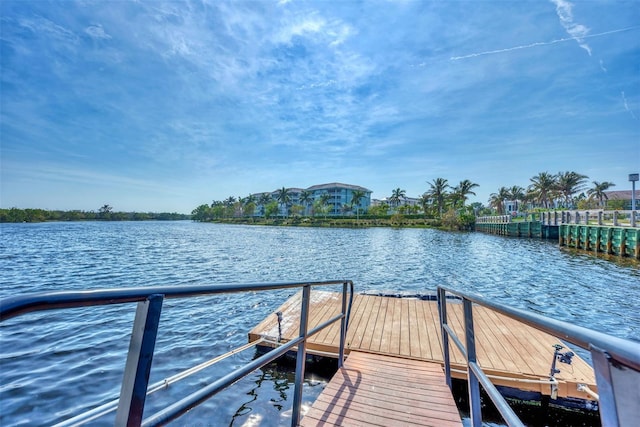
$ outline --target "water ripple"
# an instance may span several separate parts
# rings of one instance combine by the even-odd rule
[[[185,222],[1,224],[0,255],[0,297],[38,291],[195,284],[277,282],[338,279],[353,279],[358,292],[426,293],[442,284],[478,293],[491,299],[640,342],[640,271],[636,263],[623,264],[573,251],[561,250],[553,243],[539,240],[515,239],[472,233],[448,233],[434,230],[384,229],[319,229],[274,227],[226,226]],[[1,323],[0,377],[1,425],[49,425],[113,398],[119,392],[135,305],[112,306],[34,313]],[[288,291],[223,295],[189,300],[169,300],[164,302],[151,379],[156,382],[245,343],[246,333],[294,292]],[[199,417],[246,422],[260,420],[260,425],[289,425],[291,374],[268,369],[257,371],[182,419],[180,424],[198,421]],[[148,411],[156,410],[221,376],[224,372],[251,360],[252,352],[237,355],[148,399]],[[304,400],[310,403],[322,387],[322,381],[308,381]],[[97,424],[112,425],[114,419],[108,417]]]

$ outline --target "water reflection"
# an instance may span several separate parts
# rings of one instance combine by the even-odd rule
[[[244,426],[253,425],[258,420],[265,425],[277,425],[290,423],[290,407],[291,403],[289,393],[293,393],[295,386],[295,358],[291,356],[284,356],[275,362],[271,363],[260,369],[252,377],[252,387],[245,394],[250,398],[242,402],[231,419],[229,426],[238,425]],[[337,371],[337,362],[329,359],[314,358],[310,356],[307,362],[303,387],[303,400],[310,403],[315,400],[331,377]],[[273,411],[265,411],[260,408],[267,403],[282,415],[278,419],[273,415]],[[264,412],[272,414],[268,421],[264,419]],[[254,410],[259,412],[263,415],[251,416]]]

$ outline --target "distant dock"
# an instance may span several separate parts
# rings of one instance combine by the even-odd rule
[[[346,341],[345,353],[361,352],[403,359],[433,363],[444,366],[437,302],[413,298],[399,298],[356,294],[354,298]],[[550,396],[552,388],[549,378],[550,365],[554,357],[554,345],[563,345],[557,338],[478,305],[475,309],[478,361],[495,385]],[[299,332],[299,311],[301,295],[297,293],[276,310],[281,313],[280,326],[276,313],[268,317],[249,332],[249,342],[266,339],[265,345],[275,347],[296,337]],[[597,390],[593,369],[583,360],[575,356],[572,364],[559,366],[561,372],[556,375],[558,397],[591,400],[589,394],[579,390],[579,385],[583,384],[593,391]],[[309,315],[309,328],[313,328],[341,311],[341,294],[313,291]],[[307,353],[337,357],[339,345],[339,326],[335,324],[312,337],[307,344]],[[459,336],[463,336],[464,326],[462,304],[449,303],[449,323]],[[452,374],[454,378],[466,379],[466,361],[455,346],[451,346]]]

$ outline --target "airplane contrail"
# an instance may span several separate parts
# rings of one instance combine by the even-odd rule
[[[488,51],[481,52],[460,56],[451,57],[450,60],[454,61],[487,55],[502,53],[535,47],[549,45],[569,41],[574,41],[578,39],[584,39],[602,36],[631,30],[640,28],[640,25],[626,28],[608,31],[600,33],[576,37],[571,37],[558,39],[546,42],[539,42],[507,48]]]

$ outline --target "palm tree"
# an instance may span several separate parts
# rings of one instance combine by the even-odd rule
[[[419,199],[419,203],[422,208],[424,214],[426,218],[426,216],[428,208],[431,203],[432,199],[428,193],[424,193]]]
[[[505,206],[504,201],[510,199],[510,194],[509,190],[505,187],[501,187],[497,193],[493,193],[490,195],[489,204],[492,207],[496,208],[499,214],[501,215],[505,213]]]
[[[397,189],[392,190],[392,194],[389,200],[393,206],[397,208],[399,205],[401,200],[403,200],[406,198],[406,194],[405,190],[399,188],[395,188]]]
[[[256,199],[255,195],[251,194],[242,200],[244,205],[243,208],[245,214],[252,217],[255,211],[256,203]]]
[[[266,217],[266,206],[272,201],[272,197],[270,193],[262,193],[259,198],[258,201],[259,206],[260,204],[262,215]]]
[[[549,208],[549,204],[553,197],[553,193],[556,188],[556,176],[548,173],[549,172],[542,172],[537,175],[529,179],[533,183],[528,187],[535,196],[535,200],[541,205],[546,208]]]
[[[579,174],[575,172],[559,172],[556,177],[556,189],[561,193],[564,198],[564,203],[566,208],[572,208],[571,196],[576,193],[584,189],[584,183],[589,178],[585,175]]]
[[[106,204],[99,208],[98,214],[100,218],[106,219],[110,219],[113,208],[110,205]]]
[[[288,216],[288,212],[289,204],[291,199],[290,195],[289,190],[284,187],[281,188],[283,189],[277,190],[277,193],[276,198],[279,203],[285,207],[285,217]]]
[[[325,192],[326,193],[322,193],[316,202],[324,213],[324,217],[326,220],[328,208],[328,202],[330,198],[329,194]]]
[[[604,205],[604,200],[608,200],[608,195],[604,192],[615,185],[614,183],[605,181],[601,183],[596,181],[593,181],[594,186],[586,191],[590,199],[596,198],[599,202],[599,204],[602,208]]]
[[[356,207],[356,212],[357,220],[359,220],[359,214],[360,202],[362,198],[364,198],[365,194],[363,191],[359,190],[354,190],[352,193],[351,204]]]
[[[476,193],[472,191],[472,189],[479,186],[478,184],[474,183],[467,179],[461,181],[453,190],[453,194],[455,194],[454,203],[454,208],[457,201],[461,201],[463,208],[469,194],[476,195]]]
[[[433,183],[429,183],[430,188],[427,194],[435,201],[438,208],[439,215],[442,216],[442,213],[446,196],[447,194],[446,189],[449,188],[448,180],[443,178],[438,178],[433,180]]]
[[[518,208],[518,202],[524,200],[525,196],[524,189],[519,186],[515,185],[508,189],[509,196],[509,200],[514,201],[515,203],[515,209],[516,213],[519,209]]]
[[[229,197],[223,201],[223,204],[225,208],[225,217],[229,217],[233,216],[234,209],[234,205],[236,201],[235,197],[231,196]]]
[[[310,191],[306,190],[302,190],[300,194],[299,200],[302,205],[305,206],[305,215],[307,215],[308,208],[312,201],[312,194]]]

